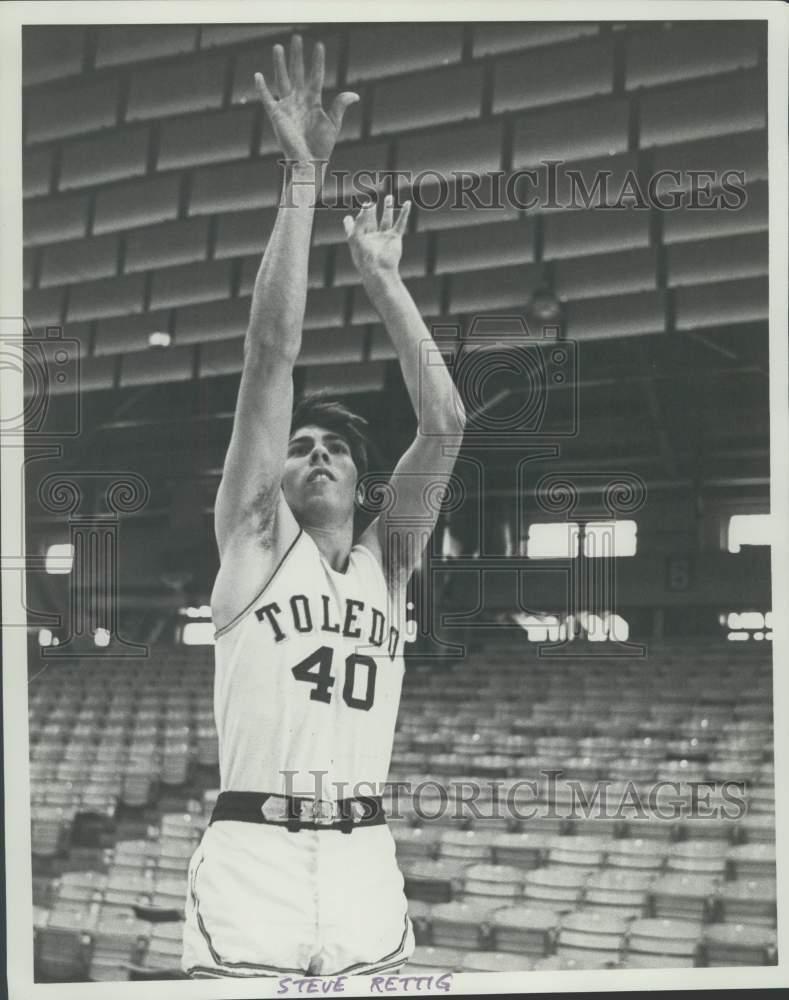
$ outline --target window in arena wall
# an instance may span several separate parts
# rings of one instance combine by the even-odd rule
[[[586,557],[628,557],[636,555],[637,541],[637,523],[633,520],[618,520],[616,521],[600,521],[590,522],[585,525],[583,550]]]
[[[621,615],[608,612],[601,614],[582,611],[575,615],[530,614],[525,612],[519,612],[513,615],[514,620],[525,630],[528,641],[543,643],[572,641],[576,637],[595,642],[616,641],[626,641],[629,637],[629,625]]]
[[[214,645],[214,626],[212,622],[208,621],[190,621],[183,626],[181,636],[181,640],[184,645]]]
[[[578,555],[579,547],[579,525],[574,522],[562,522],[558,523],[533,523],[529,525],[526,556],[530,558],[573,558]]]
[[[179,608],[179,615],[192,619],[211,619],[211,609],[209,605],[203,605],[201,606],[192,606]]]
[[[74,550],[74,546],[70,543],[56,543],[48,546],[45,557],[45,569],[48,574],[67,574],[71,572],[73,566]]]
[[[757,641],[772,640],[773,611],[763,612],[753,611],[733,612],[721,613],[718,620],[721,626],[727,629],[727,640],[732,641]]]
[[[579,553],[579,539],[583,534],[583,555],[589,558],[614,557],[631,557],[637,553],[637,524],[634,520],[591,521],[582,527],[577,522],[545,523],[529,524],[526,554],[529,558],[576,558]]]
[[[93,632],[94,644],[98,647],[106,647],[110,645],[111,639],[111,633],[106,628],[98,627]]]
[[[566,624],[560,621],[558,616],[547,614],[528,614],[524,612],[519,612],[514,617],[517,622],[526,632],[528,642],[554,642],[566,640],[567,636]]]
[[[772,519],[770,514],[737,514],[731,516],[728,521],[727,536],[727,548],[730,553],[738,553],[743,545],[758,546],[771,546]]]

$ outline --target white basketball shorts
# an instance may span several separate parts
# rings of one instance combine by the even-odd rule
[[[282,826],[223,820],[209,825],[189,864],[182,969],[192,977],[220,976],[237,977],[301,975],[354,975],[393,970],[405,964],[415,945],[392,835],[385,824],[361,827],[348,834],[335,830],[301,830],[292,833]]]

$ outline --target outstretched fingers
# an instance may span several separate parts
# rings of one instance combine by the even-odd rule
[[[394,232],[401,236],[405,234],[411,209],[412,202],[408,199],[404,204],[396,222],[393,227]]]
[[[338,130],[341,128],[344,115],[349,106],[359,101],[359,95],[353,92],[342,92],[335,97],[332,103],[329,113],[329,117],[332,121]]]
[[[280,97],[285,97],[291,92],[292,87],[285,61],[284,49],[282,45],[278,44],[273,47],[273,56],[275,79],[276,86]]]
[[[303,44],[302,37],[297,34],[292,37],[291,42],[289,56],[289,75],[292,86],[296,88],[303,89],[305,82],[305,77],[303,53]]]
[[[367,201],[361,205],[355,219],[349,214],[343,218],[343,227],[347,238],[349,238],[355,233],[361,234],[371,232],[377,230],[375,206],[375,202]]]
[[[310,93],[318,102],[320,99],[324,84],[325,72],[325,45],[321,42],[317,42],[313,49],[311,69],[309,80],[307,86]]]
[[[360,209],[355,222],[355,226],[360,232],[365,233],[374,232],[378,229],[377,222],[377,214],[376,203],[371,200],[364,203]]]
[[[255,73],[254,78],[255,86],[262,103],[270,117],[276,105],[276,101],[267,85],[262,73]]]
[[[384,200],[380,226],[380,230],[387,230],[392,228],[394,205],[394,199],[391,194],[386,196]]]

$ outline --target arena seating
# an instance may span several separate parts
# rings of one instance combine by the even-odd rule
[[[540,658],[524,642],[475,654],[454,665],[413,664],[406,675],[386,802],[419,944],[406,972],[457,971],[768,964],[775,961],[776,908],[770,664],[761,651],[689,645],[657,647],[644,659]],[[212,649],[160,647],[146,659],[84,660],[51,666],[30,683],[30,714],[36,976],[40,981],[178,977],[186,869],[217,795],[217,744],[212,715]],[[688,816],[694,781],[742,781],[748,809],[740,815]],[[645,815],[620,803],[628,787],[647,795],[661,777],[678,785],[663,787]],[[593,781],[608,779],[608,815],[595,805]],[[726,803],[719,786],[699,801],[712,809]]]
[[[750,23],[566,23],[304,25],[307,47],[319,36],[326,42],[327,87],[357,89],[362,100],[348,113],[332,163],[336,170],[407,170],[435,177],[435,172],[512,173],[560,159],[590,187],[601,166],[610,173],[613,198],[627,176],[658,170],[743,170],[748,198],[739,211],[670,210],[658,229],[628,202],[616,213],[553,207],[521,210],[512,198],[499,203],[480,187],[486,208],[416,207],[404,247],[404,274],[428,320],[522,307],[547,270],[566,309],[567,335],[586,340],[713,328],[721,324],[764,322],[767,315],[767,214],[764,26]],[[225,26],[219,25],[142,26],[128,39],[113,26],[75,28],[64,45],[62,26],[25,28],[24,189],[25,316],[36,331],[57,323],[81,342],[83,390],[208,378],[240,371],[251,277],[273,221],[279,182],[274,138],[253,90],[253,71],[270,71],[271,44],[289,38],[292,25]],[[333,385],[341,366],[350,392],[383,385],[391,354],[380,354],[374,340],[376,320],[354,286],[341,224],[345,207],[317,212],[306,326],[347,335],[344,350],[310,365],[309,386]],[[152,330],[172,333],[174,345],[146,363]],[[556,184],[562,206],[571,183],[561,168]],[[521,185],[520,204],[536,192]]]

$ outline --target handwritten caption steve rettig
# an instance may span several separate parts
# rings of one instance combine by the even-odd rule
[[[448,992],[452,984],[452,973],[445,973],[438,975],[411,976],[383,975],[369,976],[368,988],[370,993],[393,993],[397,992],[438,990]],[[276,995],[299,994],[320,994],[329,995],[345,992],[346,976],[335,977],[311,977],[303,978],[283,977],[278,980]]]

